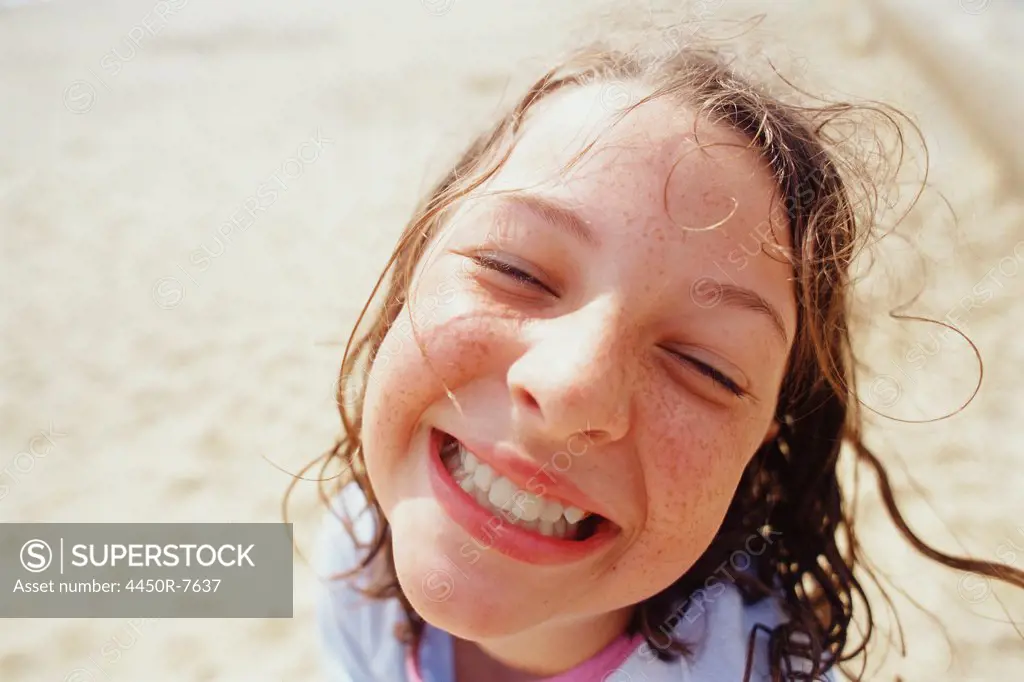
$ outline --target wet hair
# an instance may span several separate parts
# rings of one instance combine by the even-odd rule
[[[866,444],[862,432],[866,406],[858,398],[850,330],[853,279],[851,264],[877,228],[882,179],[857,161],[848,123],[870,117],[891,130],[902,157],[904,117],[890,107],[833,102],[789,103],[739,72],[719,51],[692,47],[654,58],[637,50],[586,49],[540,77],[499,121],[472,143],[423,200],[408,223],[345,348],[337,394],[343,429],[335,445],[303,471],[320,464],[320,497],[325,504],[353,479],[365,495],[377,529],[361,564],[350,574],[372,568],[372,579],[363,591],[376,599],[399,598],[409,619],[401,635],[412,646],[418,642],[424,623],[405,596],[394,569],[391,532],[365,472],[360,434],[367,374],[384,339],[408,299],[411,276],[430,243],[462,201],[494,176],[507,160],[533,107],[556,92],[589,85],[622,87],[645,94],[622,108],[620,116],[653,100],[666,99],[741,134],[773,175],[793,246],[784,256],[792,266],[797,308],[796,334],[777,402],[778,435],[752,454],[718,533],[696,563],[667,588],[636,605],[628,634],[642,634],[657,657],[667,660],[688,653],[687,643],[666,637],[685,605],[709,586],[716,572],[758,535],[772,538],[749,570],[730,574],[747,603],[777,597],[789,620],[782,625],[750,633],[746,674],[750,678],[755,638],[767,637],[772,680],[818,680],[826,669],[838,664],[855,680],[863,677],[849,662],[866,655],[876,621],[861,578],[873,580],[891,609],[892,604],[864,555],[837,469],[843,451],[873,472],[890,518],[909,544],[935,562],[1024,587],[1024,572],[1004,565],[948,555],[928,545],[911,530],[897,506],[886,468]],[[370,304],[383,289],[384,305],[370,318]],[[328,475],[340,467],[345,477]]]

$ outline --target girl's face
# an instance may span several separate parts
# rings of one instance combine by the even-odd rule
[[[795,328],[796,308],[790,268],[781,254],[790,240],[771,173],[743,138],[728,128],[702,123],[693,137],[693,115],[662,99],[645,104],[615,124],[595,85],[551,97],[536,108],[508,162],[488,185],[465,202],[433,242],[414,275],[410,299],[384,340],[368,380],[362,433],[369,479],[392,529],[396,572],[410,602],[428,621],[465,639],[480,640],[518,634],[546,624],[581,622],[625,610],[678,580],[707,548],[723,520],[744,467],[761,443],[772,436],[774,410]],[[563,168],[602,130],[598,143],[570,171]]]

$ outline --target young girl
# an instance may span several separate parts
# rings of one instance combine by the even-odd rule
[[[530,680],[633,682],[835,679],[835,665],[862,652],[850,629],[866,599],[853,569],[865,570],[836,472],[843,445],[876,470],[890,512],[908,539],[937,561],[1024,586],[1022,572],[941,554],[912,536],[892,501],[885,471],[863,443],[848,332],[849,266],[872,211],[852,190],[863,187],[828,129],[846,106],[796,107],[747,82],[712,53],[685,50],[656,61],[614,52],[588,52],[547,73],[490,132],[478,138],[423,202],[394,251],[384,307],[346,349],[338,395],[345,434],[323,462],[342,465],[317,563],[319,574],[344,577],[326,582],[318,616],[332,680],[456,682]]]

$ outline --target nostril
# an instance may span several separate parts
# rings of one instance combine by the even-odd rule
[[[513,388],[513,399],[531,410],[540,411],[540,405],[536,398],[528,391],[520,387]]]

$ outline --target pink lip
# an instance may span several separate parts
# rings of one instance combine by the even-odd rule
[[[483,507],[459,486],[447,471],[440,457],[440,450],[443,434],[436,430],[432,430],[430,441],[430,476],[431,484],[438,501],[452,519],[475,539],[482,549],[492,548],[513,559],[526,563],[541,565],[565,564],[579,561],[608,546],[619,534],[618,528],[608,523],[602,523],[597,532],[586,540],[576,541],[550,537],[519,527],[492,511]]]

